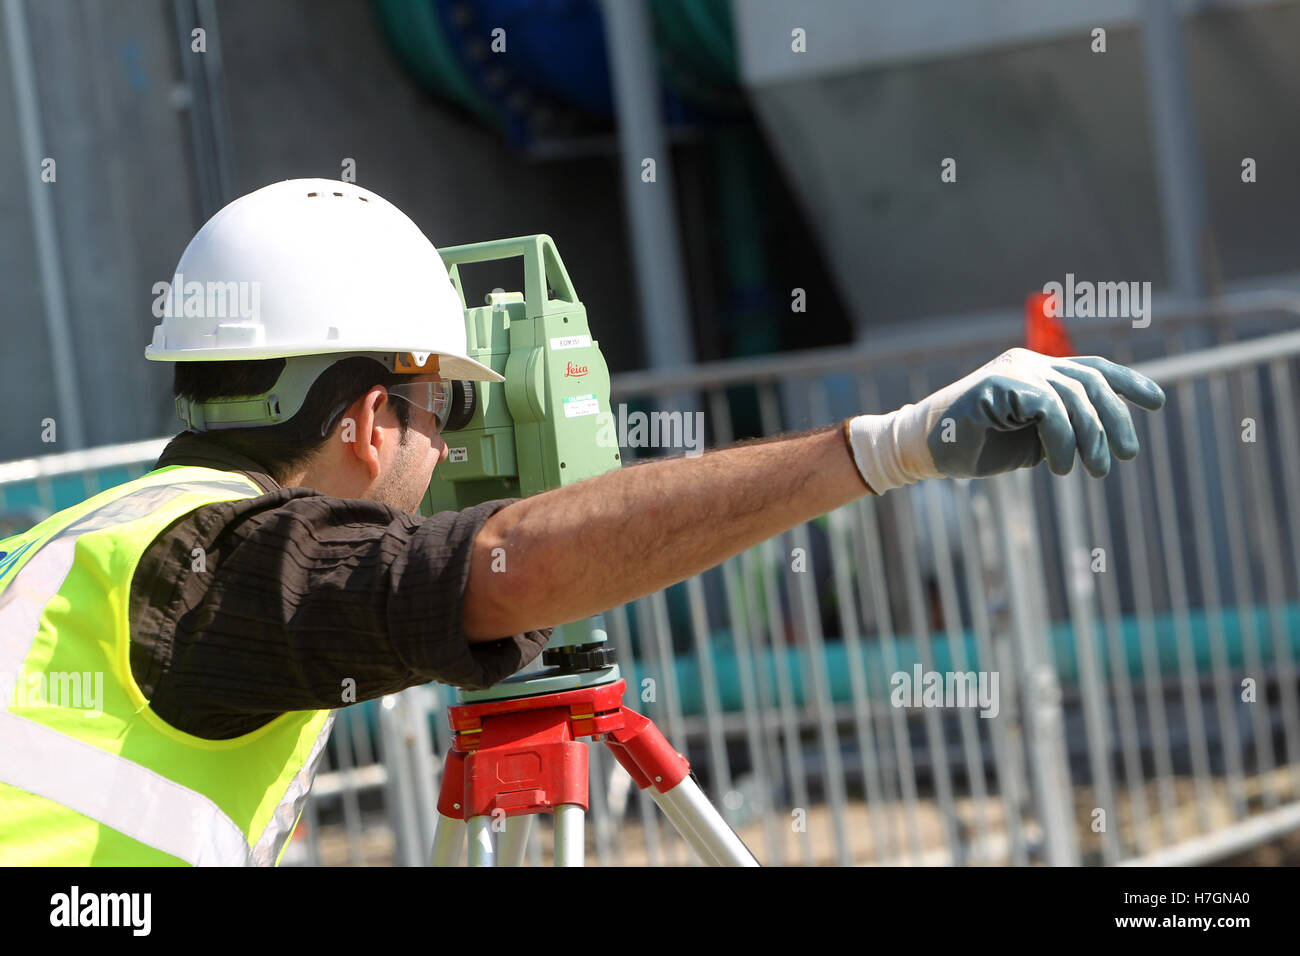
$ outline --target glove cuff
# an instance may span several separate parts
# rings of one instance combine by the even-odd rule
[[[903,432],[907,431],[907,413],[916,407],[909,404],[896,411],[883,415],[861,415],[846,420],[845,431],[854,460],[867,486],[878,495],[892,489],[915,482],[928,475],[928,469],[908,465],[921,466],[923,462],[909,462],[905,454],[906,450]]]
[[[851,418],[846,418],[842,424],[842,432],[850,458],[855,461],[855,466],[858,467],[859,473],[868,492],[878,496],[879,494],[870,484],[862,473],[861,466],[857,464],[857,458],[850,431]]]

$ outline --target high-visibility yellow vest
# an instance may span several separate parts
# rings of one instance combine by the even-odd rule
[[[287,712],[253,732],[229,740],[208,740],[180,731],[155,714],[132,675],[130,664],[129,600],[133,575],[145,548],[174,521],[202,505],[261,495],[258,485],[238,473],[193,466],[171,466],[116,487],[55,515],[25,533],[0,541],[0,833],[0,865],[272,865],[278,863],[302,809],[335,715],[329,710]],[[189,573],[208,573],[196,559]]]

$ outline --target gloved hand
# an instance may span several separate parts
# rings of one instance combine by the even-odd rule
[[[1120,396],[1150,410],[1160,409],[1166,398],[1157,383],[1128,368],[1099,357],[1056,358],[1015,347],[964,378],[921,401],[884,415],[862,415],[847,420],[845,426],[855,461],[868,486],[877,494],[930,477],[983,477],[1037,464],[1046,458],[1053,473],[1066,474],[1072,469],[1076,448],[1087,472],[1099,478],[1109,472],[1111,452],[1124,461],[1133,458],[1140,449],[1129,410]]]

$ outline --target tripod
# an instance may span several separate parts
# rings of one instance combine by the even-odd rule
[[[619,678],[614,682],[554,693],[449,706],[448,712],[455,739],[444,766],[432,856],[433,866],[456,866],[468,831],[470,866],[522,865],[533,813],[550,812],[555,816],[554,862],[558,866],[583,866],[585,850],[584,820],[588,802],[588,752],[581,736],[603,741],[641,789],[646,790],[689,846],[708,865],[758,866],[756,860],[689,776],[689,765],[649,719],[621,704],[626,682]]]

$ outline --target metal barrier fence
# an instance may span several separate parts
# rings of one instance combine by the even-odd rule
[[[1285,296],[1237,296],[1118,338],[1103,320],[1076,336],[1076,349],[1139,364],[1170,393],[1162,414],[1134,414],[1143,450],[1134,462],[1117,462],[1105,482],[1032,470],[981,481],[931,482],[857,502],[790,531],[681,584],[606,614],[628,683],[627,704],[653,719],[684,754],[723,814],[765,864],[1035,864],[1191,863],[1209,861],[1300,826],[1300,712],[1295,661],[1300,652],[1300,441],[1293,379],[1300,371],[1299,301]],[[833,350],[615,378],[615,400],[641,409],[663,396],[697,395],[715,447],[740,434],[772,434],[895,406],[955,379],[1018,340],[1018,321],[874,343],[870,350]],[[300,830],[285,863],[426,863],[442,756],[451,744],[444,708],[455,700],[449,688],[431,685],[342,710]],[[688,849],[603,748],[592,747],[589,859],[597,864],[692,864]],[[59,489],[93,493],[104,468],[143,472],[161,444],[0,465],[0,510],[31,501],[65,508]],[[550,861],[549,820],[543,817],[529,839],[530,863]]]

